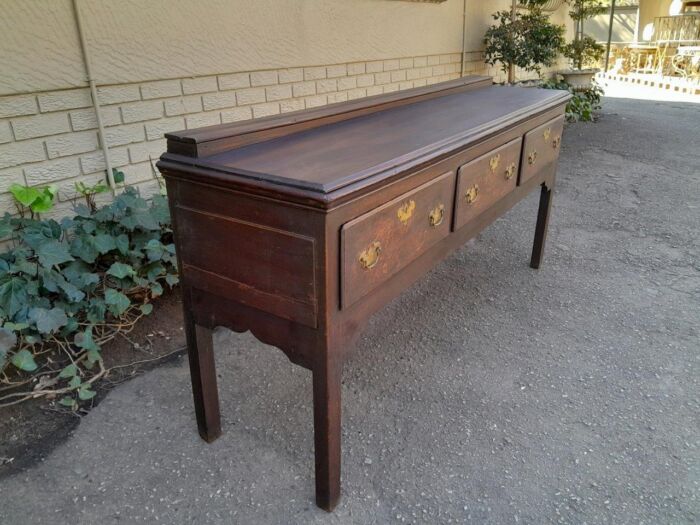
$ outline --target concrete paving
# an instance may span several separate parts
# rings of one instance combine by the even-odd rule
[[[257,342],[250,336],[219,332],[217,348],[224,436],[209,446],[197,436],[185,360],[152,371],[115,389],[46,460],[2,482],[0,524],[122,524],[126,523],[209,524],[561,523],[666,524],[697,523],[700,518],[698,345],[700,326],[700,105],[607,99],[600,123],[572,125],[566,129],[545,263],[539,272],[527,267],[538,197],[532,195],[377,315],[364,334],[344,372],[343,499],[333,515],[314,507],[310,373],[289,363],[281,352]]]

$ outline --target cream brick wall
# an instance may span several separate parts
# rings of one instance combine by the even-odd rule
[[[125,172],[127,184],[139,186],[146,195],[158,189],[155,162],[167,146],[163,135],[168,132],[267,116],[425,85],[456,78],[460,75],[461,53],[400,58],[376,61],[233,73],[98,87],[98,91],[112,165]],[[88,88],[0,97],[0,211],[13,211],[12,200],[6,192],[12,183],[35,185],[55,184],[59,187],[57,207],[50,214],[61,217],[69,212],[75,198],[75,183],[81,181],[88,183],[105,180],[104,157],[98,141],[95,113]],[[467,64],[466,73],[485,73],[481,52],[466,54]]]

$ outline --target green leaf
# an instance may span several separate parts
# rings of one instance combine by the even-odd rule
[[[106,310],[106,306],[104,300],[99,298],[92,298],[88,309],[87,316],[88,322],[96,324],[103,323],[105,320]]]
[[[79,217],[83,217],[87,218],[92,216],[92,211],[84,204],[78,204],[75,208],[75,212],[78,216]]]
[[[4,327],[0,328],[0,352],[6,353],[10,351],[17,343],[17,335],[7,327],[7,323]]]
[[[58,282],[64,278],[60,274],[52,269],[41,268],[39,271],[39,275],[41,279],[41,284],[47,291],[55,293],[59,291]]]
[[[124,183],[125,179],[125,173],[113,167],[112,171],[113,179],[116,184],[119,184]]]
[[[78,395],[79,399],[84,401],[87,400],[94,398],[97,392],[90,390],[90,386],[91,385],[87,384],[81,387],[78,391]]]
[[[59,282],[61,288],[64,292],[70,301],[77,303],[83,300],[85,296],[85,293],[81,291],[74,285],[66,281]],[[99,277],[97,279],[99,282]]]
[[[95,232],[96,230],[96,224],[94,221],[90,220],[82,220],[84,221],[80,221],[80,228],[84,233],[91,234]]]
[[[95,236],[94,246],[98,250],[100,254],[105,254],[112,250],[116,249],[116,244],[115,240],[111,235],[105,234],[99,234]]]
[[[15,347],[17,343],[17,335],[7,327],[2,327],[4,328],[0,328],[0,371],[5,367],[7,355],[9,351]]]
[[[69,282],[76,287],[83,289],[90,287],[92,285],[99,283],[100,279],[99,275],[91,272],[92,267],[86,264],[85,262],[79,260],[71,263],[62,269],[62,273]]]
[[[75,375],[71,377],[71,378],[68,385],[69,387],[74,389],[79,387],[80,386],[82,382],[81,378],[77,375]]]
[[[77,331],[79,327],[79,323],[75,317],[69,317],[66,325],[61,329],[60,334],[61,337],[66,338]]]
[[[121,279],[135,275],[136,273],[132,266],[124,263],[115,262],[111,266],[106,273],[115,277]]]
[[[131,215],[130,215],[121,220],[123,226],[130,230],[138,228],[149,231],[159,230],[160,226],[156,218],[146,209],[139,209],[132,211]]]
[[[25,276],[29,276],[33,277],[38,274],[38,266],[36,262],[31,262],[27,261],[25,257],[21,255],[18,255],[15,260],[14,264],[12,264],[10,268],[10,272],[13,273],[25,274]]]
[[[3,325],[3,329],[4,328],[11,331],[20,331],[26,329],[29,325],[26,323],[22,323],[4,322],[6,323]]]
[[[51,309],[39,308],[34,308],[30,309],[28,315],[29,319],[35,323],[38,331],[43,334],[49,334],[57,331],[58,329],[66,324],[68,320],[64,311],[57,307]]]
[[[99,255],[99,251],[95,246],[94,237],[90,235],[80,235],[75,237],[71,243],[70,252],[73,256],[77,257],[90,264],[94,263]]]
[[[13,355],[11,359],[11,363],[16,367],[21,370],[28,371],[30,372],[36,370],[38,367],[31,352],[27,349],[23,349]]]
[[[157,277],[161,276],[162,274],[166,273],[166,269],[160,262],[154,262],[141,269],[142,273],[145,269],[146,275],[149,281],[155,281]]]
[[[11,222],[11,216],[7,212],[4,217],[0,221],[0,239],[4,239],[10,236],[14,230],[14,228]]]
[[[141,305],[139,308],[141,312],[145,315],[149,315],[152,313],[153,309],[153,305],[149,303],[148,303]]]
[[[39,261],[43,266],[48,268],[66,262],[75,260],[70,254],[68,245],[57,240],[50,240],[39,245],[36,251]]]
[[[11,185],[9,189],[12,194],[17,201],[24,206],[28,207],[37,199],[41,196],[41,194],[38,189],[31,187],[26,187],[15,183]]]
[[[122,293],[109,287],[105,292],[105,302],[108,306],[109,311],[116,316],[121,316],[129,307],[131,303],[128,297]]]
[[[46,221],[28,220],[22,226],[19,231],[19,235],[24,242],[30,247],[35,250],[42,244],[48,240],[59,240],[63,233],[61,225],[53,220]]]
[[[167,274],[165,278],[166,282],[171,288],[177,284],[178,284],[179,280],[179,279],[178,275],[174,274]]]
[[[72,396],[64,396],[59,402],[60,405],[65,406],[74,410],[77,408],[77,404],[75,400]]]
[[[86,364],[88,368],[92,368],[93,365],[102,359],[102,358],[99,351],[97,350],[89,350],[87,353],[87,360]]]
[[[63,379],[72,377],[76,375],[77,373],[77,366],[74,364],[70,364],[63,368],[58,377]]]
[[[156,282],[151,285],[151,296],[155,298],[161,296],[163,293],[163,289],[161,284],[157,282]]]
[[[0,306],[10,318],[27,305],[28,299],[27,280],[15,276],[0,285]]]
[[[36,213],[43,213],[49,211],[53,208],[55,193],[56,192],[55,187],[49,186],[51,187],[44,188],[39,198],[34,201],[30,206],[31,210]]]
[[[122,255],[127,255],[129,251],[129,237],[125,234],[119,234],[115,239],[116,247]]]
[[[76,333],[74,340],[75,344],[79,347],[89,352],[92,351],[99,352],[99,347],[94,341],[91,327],[90,327],[84,331]]]

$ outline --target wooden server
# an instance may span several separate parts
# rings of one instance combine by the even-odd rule
[[[568,93],[562,91],[493,86],[490,78],[468,77],[453,81],[244,123],[228,124],[168,134],[168,150],[157,165],[166,178],[181,273],[189,360],[199,434],[209,443],[221,433],[211,329],[221,325],[239,332],[250,330],[260,341],[280,348],[293,362],[313,371],[316,503],[330,512],[340,497],[341,427],[341,372],[349,348],[368,317],[533,190],[542,188],[530,266],[539,267],[542,257]]]

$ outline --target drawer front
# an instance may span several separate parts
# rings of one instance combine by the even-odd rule
[[[458,173],[454,227],[455,230],[467,223],[515,188],[520,161],[520,152],[522,139],[518,138],[479,157],[460,167]]]
[[[341,232],[341,256],[342,308],[348,307],[385,281],[450,232],[455,176],[454,172],[449,172],[343,225]]]
[[[558,158],[564,122],[564,116],[552,120],[526,133],[522,153],[522,167],[518,184],[522,184],[531,178],[548,170],[556,169],[556,162]]]

